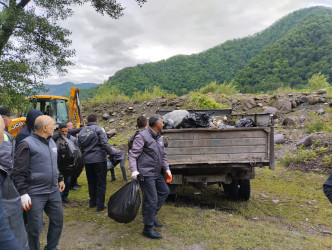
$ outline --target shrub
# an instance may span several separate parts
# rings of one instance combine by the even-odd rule
[[[308,85],[310,89],[315,90],[327,88],[330,86],[328,82],[328,76],[325,75],[320,72],[313,75],[312,76],[308,81]]]
[[[190,97],[186,104],[184,106],[185,109],[190,109],[188,108],[197,109],[223,109],[228,107],[226,106],[218,103],[212,98],[201,94],[196,92],[191,92],[190,95]]]
[[[170,94],[166,91],[157,86],[154,86],[152,91],[146,90],[143,92],[134,92],[131,98],[131,99],[136,100],[140,102],[143,102],[149,100],[154,99],[158,97],[165,96],[169,98],[174,98],[177,96],[174,94]]]
[[[232,80],[229,84],[225,81],[220,85],[219,85],[214,81],[199,90],[199,93],[203,94],[212,93],[216,94],[233,95],[239,93],[239,92],[236,86]]]

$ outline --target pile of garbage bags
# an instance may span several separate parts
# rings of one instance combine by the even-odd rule
[[[216,127],[211,121],[211,117],[212,113],[202,112],[195,112],[191,113],[186,110],[175,110],[168,113],[163,116],[164,125],[164,129],[168,129],[191,128],[197,128]],[[244,118],[235,122],[235,125],[233,126],[222,123],[217,125],[218,128],[223,128],[246,127],[256,127],[256,125],[251,118]]]

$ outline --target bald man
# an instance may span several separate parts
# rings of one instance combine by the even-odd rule
[[[52,138],[54,130],[54,122],[52,118],[46,115],[38,116],[34,123],[34,132],[20,143],[17,148],[15,154],[13,175],[15,185],[21,197],[21,203],[24,210],[27,211],[27,231],[30,250],[40,249],[39,236],[42,230],[43,222],[43,210],[50,219],[45,249],[56,249],[61,235],[63,223],[63,214],[62,203],[60,194],[65,188],[62,176],[58,171],[57,162],[57,147]]]

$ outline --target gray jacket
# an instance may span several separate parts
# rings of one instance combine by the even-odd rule
[[[91,122],[87,124],[87,126],[82,128],[82,129],[78,135],[78,145],[82,152],[86,164],[98,163],[102,162],[106,162],[106,154],[113,155],[112,149],[108,142],[106,135],[100,126],[97,123]]]
[[[13,140],[11,136],[8,132],[5,131],[4,134],[4,138],[2,143],[0,147],[0,170],[4,171],[5,173],[10,174],[13,168],[14,146]]]
[[[132,172],[137,171],[144,176],[155,176],[161,172],[161,169],[164,169],[165,171],[169,170],[169,167],[162,137],[159,133],[157,135],[150,127],[142,131],[136,136],[133,142],[133,146],[129,152],[128,160],[129,158],[129,165]]]
[[[13,175],[15,185],[21,196],[22,195],[28,193],[29,195],[34,194],[48,194],[58,190],[58,182],[61,181],[61,176],[58,170],[57,163],[57,147],[52,138],[46,139],[33,133],[29,137],[25,138],[18,146],[15,156]]]

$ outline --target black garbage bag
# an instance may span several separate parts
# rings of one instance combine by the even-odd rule
[[[139,190],[139,185],[138,180],[133,180],[124,186],[111,196],[108,202],[108,217],[120,223],[128,223],[134,220],[138,212],[140,206],[141,200]]]
[[[210,125],[210,116],[208,113],[204,112],[193,112],[195,113],[191,113],[184,118],[183,118],[181,126],[184,128],[194,128],[205,127],[209,127]]]
[[[58,167],[60,172],[65,176],[79,176],[82,171],[84,167],[84,161],[82,153],[80,150],[72,141],[65,137],[61,135],[56,141],[58,153]]]
[[[250,118],[245,118],[241,119],[235,122],[235,127],[256,127],[256,125],[252,119]]]

